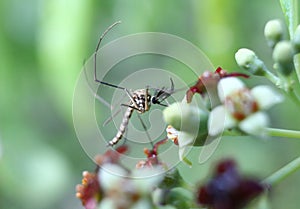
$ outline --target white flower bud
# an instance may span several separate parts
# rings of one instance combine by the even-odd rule
[[[293,70],[294,69],[293,62],[294,51],[292,43],[289,41],[281,41],[276,44],[276,45],[273,52],[273,57],[274,61],[278,64],[278,70],[284,75],[289,75]]]
[[[207,130],[207,126],[206,126],[208,118],[208,113],[203,111],[199,107],[184,103],[174,103],[168,107],[164,109],[163,113],[164,119],[166,123],[171,125],[172,126],[177,130],[187,132],[193,134],[197,134],[197,132],[201,132],[201,133],[198,134],[203,134],[202,132],[206,132]]]
[[[282,23],[281,20],[275,19],[276,20],[271,20],[266,23],[264,30],[264,34],[270,47],[272,47],[273,48],[276,44],[277,43],[282,39],[284,32],[284,28]]]
[[[263,62],[259,59],[253,51],[246,48],[241,48],[236,52],[235,57],[237,64],[242,68],[251,72],[252,74],[257,75],[264,75],[265,73],[264,66]]]
[[[118,188],[121,182],[124,178],[124,177],[128,176],[128,175],[127,171],[123,168],[115,164],[111,164],[107,163],[107,164],[102,165],[102,168],[98,174],[98,175],[99,182],[101,182],[101,187],[102,185],[103,189],[107,190],[115,188]]]

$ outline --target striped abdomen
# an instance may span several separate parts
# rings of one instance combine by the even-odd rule
[[[111,146],[112,146],[118,143],[119,140],[121,140],[125,132],[126,128],[128,125],[130,118],[131,117],[134,110],[133,108],[129,107],[128,107],[124,115],[122,122],[118,131],[116,135],[113,139],[108,142],[108,145]]]

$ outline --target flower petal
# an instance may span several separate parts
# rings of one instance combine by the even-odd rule
[[[179,153],[179,160],[184,162],[189,165],[191,165],[191,162],[185,158],[185,156],[187,153],[186,149],[187,151],[188,146],[192,146],[195,140],[196,136],[194,136],[191,134],[181,131],[177,131],[178,137],[177,136],[178,141]]]
[[[251,90],[252,95],[254,96],[258,104],[260,109],[267,109],[274,105],[283,101],[283,96],[269,86],[265,85],[259,85],[261,86],[257,86],[252,89]]]
[[[266,129],[265,129],[269,124],[269,119],[266,113],[262,112],[257,112],[249,116],[245,119],[239,123],[239,128],[243,131],[249,134],[254,135],[262,136],[266,136]]]
[[[128,175],[127,171],[123,168],[115,164],[112,164],[109,163],[102,165],[102,170],[101,168],[98,174],[98,179],[100,183],[101,181],[101,186],[102,186],[104,190],[108,190],[112,188],[117,187],[124,178],[124,177],[128,176]]]
[[[190,166],[192,166],[191,160],[190,162],[185,156],[186,154],[186,148],[188,147],[180,147],[179,150],[179,157],[180,161],[181,161]]]
[[[145,194],[146,194],[152,191],[164,178],[164,172],[163,168],[159,166],[154,166],[156,167],[150,167],[152,168],[147,167],[140,169],[133,170],[131,177],[132,177],[131,181],[133,182],[136,188],[140,193]]]
[[[228,112],[225,108],[224,106],[218,106],[212,110],[209,116],[208,125],[208,127],[209,135],[214,136],[215,136],[222,133],[225,129],[231,128],[235,126],[236,126],[237,122]]]
[[[183,147],[190,146],[192,145],[196,137],[196,135],[193,135],[186,132],[180,131],[178,131],[178,143],[179,147]]]
[[[117,208],[113,200],[114,199],[106,198],[101,201],[99,206],[98,209],[106,209],[108,208],[113,209],[117,209]]]
[[[221,102],[224,102],[225,98],[229,95],[236,91],[238,91],[241,89],[245,88],[245,84],[239,79],[234,77],[227,77],[229,78],[224,78],[219,81],[218,86],[218,94]]]

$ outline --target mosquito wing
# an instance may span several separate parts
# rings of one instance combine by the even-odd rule
[[[116,111],[109,117],[104,121],[103,126],[105,126],[110,123],[113,119],[115,117],[121,112],[121,108],[120,108]]]
[[[112,111],[117,107],[119,108],[109,117],[104,121],[103,126],[105,126],[111,122],[114,118],[115,117],[120,113],[122,109],[120,104],[121,104],[123,100],[124,102],[125,97],[127,97],[127,94],[125,94],[113,105],[108,106],[110,107]]]

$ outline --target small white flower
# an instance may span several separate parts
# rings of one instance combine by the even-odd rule
[[[265,129],[269,124],[269,120],[268,115],[263,111],[269,108],[278,103],[282,102],[283,98],[280,94],[273,90],[271,87],[263,85],[261,86],[257,86],[250,90],[238,79],[234,77],[229,77],[221,80],[218,85],[218,93],[223,104],[213,109],[209,117],[208,123],[209,129],[209,135],[214,136],[221,134],[224,130],[232,128],[238,128],[242,131],[249,134],[264,136],[266,134]]]
[[[269,124],[269,118],[267,114],[261,111],[253,114],[252,114],[245,119],[240,122],[239,124],[239,128],[245,132],[249,134],[255,135],[259,135],[263,136],[266,134],[265,129]]]
[[[144,199],[146,198],[142,199],[141,199],[134,204],[130,209],[152,209],[153,207],[153,205],[151,204],[149,199]]]
[[[139,193],[143,194],[147,194],[151,192],[164,178],[164,171],[162,167],[160,166],[157,166],[153,167],[147,167],[139,169],[134,170],[131,175],[132,179],[129,181],[132,181]]]
[[[209,131],[209,135],[214,136],[215,136],[223,132],[225,128],[226,129],[232,127],[234,127],[237,123],[237,122],[229,113],[224,106],[221,105],[214,108],[210,115],[208,123]]]
[[[124,177],[128,176],[128,175],[127,171],[123,168],[116,164],[112,164],[108,163],[103,165],[102,166],[98,174],[98,178],[100,183],[101,181],[101,185],[104,190],[109,190],[118,187],[124,179]]]
[[[114,202],[113,199],[108,198],[104,198],[100,203],[98,209],[109,209],[107,208],[112,209],[117,209],[117,207]]]
[[[245,84],[240,80],[236,78],[232,77],[228,77],[230,78],[225,78],[220,80],[218,84],[218,94],[221,102],[224,102],[225,98],[229,95],[238,90],[245,88]]]
[[[169,125],[166,130],[167,134],[167,137],[174,142],[174,144],[178,145],[179,149],[179,159],[189,165],[191,165],[191,162],[187,159],[185,158],[186,152],[186,150],[188,146],[192,146],[194,142],[195,136],[183,131],[179,131],[170,125]]]
[[[274,91],[270,86],[262,85],[261,86],[257,86],[252,89],[251,90],[252,95],[254,96],[258,104],[260,109],[264,109],[264,110],[268,109],[274,105],[283,101],[283,96]]]
[[[135,170],[130,173],[120,166],[116,164],[107,163],[103,165],[99,171],[98,177],[102,190],[103,188],[104,198],[100,201],[99,209],[103,209],[110,208],[114,209],[121,208],[129,208],[133,209],[146,208],[152,208],[151,202],[149,201],[151,196],[151,192],[155,189],[164,178],[164,173],[161,166],[149,167],[144,168]]]

